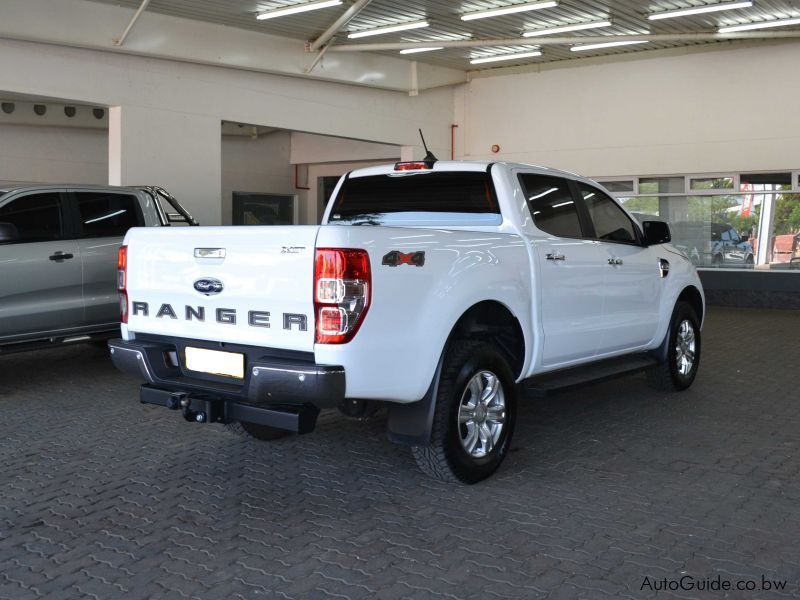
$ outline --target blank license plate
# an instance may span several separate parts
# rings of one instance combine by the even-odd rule
[[[186,368],[190,370],[224,376],[242,379],[244,376],[244,354],[226,352],[192,347],[186,347],[185,352],[186,359],[185,364]]]

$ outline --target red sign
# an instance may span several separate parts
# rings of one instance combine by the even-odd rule
[[[753,207],[754,201],[754,194],[749,194],[745,196],[742,204],[740,213],[742,217],[750,216],[751,211]],[[746,183],[741,183],[741,191],[747,192],[748,191],[753,191],[753,187],[752,184]]]

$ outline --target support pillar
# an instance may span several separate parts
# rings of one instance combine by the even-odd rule
[[[109,183],[113,185],[156,185],[166,188],[203,225],[219,225],[222,219],[221,184],[221,124],[218,118],[137,106],[113,106],[109,112]]]

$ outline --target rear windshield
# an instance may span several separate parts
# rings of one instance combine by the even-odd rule
[[[350,178],[344,181],[334,202],[329,219],[333,223],[339,222],[349,224],[439,224],[445,221],[454,225],[490,225],[500,223],[500,212],[490,175],[485,172],[429,172],[401,173]]]

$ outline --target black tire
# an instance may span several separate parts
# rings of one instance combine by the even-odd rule
[[[458,340],[452,343],[446,354],[439,382],[430,441],[427,446],[413,446],[412,452],[420,469],[429,476],[443,481],[472,484],[487,478],[499,467],[508,452],[516,420],[518,392],[514,377],[505,359],[494,346],[483,342]],[[461,442],[463,436],[469,437],[468,425],[459,422],[459,412],[463,403],[473,397],[471,393],[467,398],[468,386],[474,378],[479,378],[479,382],[489,381],[492,374],[500,384],[498,393],[491,396],[496,403],[492,408],[496,420],[500,418],[500,402],[505,401],[499,433],[483,456],[472,456],[464,446],[470,441]],[[489,424],[486,430],[476,426],[476,421],[471,421],[475,440],[482,447],[473,446],[474,451],[481,452],[486,448],[488,442],[479,434],[497,426],[498,421],[489,419],[490,411],[483,407],[478,418]]]
[[[649,385],[653,388],[660,391],[679,391],[684,390],[691,386],[695,378],[699,367],[701,355],[701,335],[699,319],[691,306],[685,302],[678,302],[674,309],[668,333],[667,361],[648,369],[646,373]],[[684,350],[679,351],[679,338],[682,325],[685,321],[689,323],[693,331],[694,344],[692,365],[688,372],[683,372],[678,362]]]
[[[225,425],[229,431],[238,435],[246,435],[262,441],[273,441],[290,435],[294,432],[265,425],[245,422],[233,422]]]

